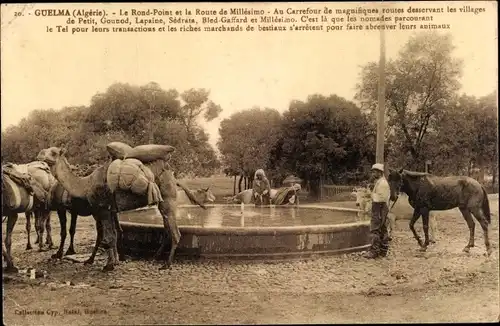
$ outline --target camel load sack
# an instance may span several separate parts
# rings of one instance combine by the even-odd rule
[[[136,159],[115,159],[109,166],[107,172],[107,179],[108,185],[111,191],[114,192],[119,189],[126,191],[130,191],[135,194],[142,196],[146,195],[148,199],[148,205],[158,204],[158,203],[163,201],[158,185],[154,182],[155,178],[151,170],[140,161]]]
[[[124,159],[126,154],[131,150],[132,150],[132,147],[122,142],[112,142],[106,145],[106,147],[113,160],[118,159],[122,160]]]
[[[49,167],[45,162],[39,161],[35,161],[27,164],[17,165],[12,163],[8,163],[1,167],[4,174],[4,183],[7,196],[4,196],[8,208],[14,211],[30,211],[33,207],[33,194],[42,202],[47,204],[50,200],[50,195],[48,190],[57,182],[51,173]]]
[[[3,197],[3,206],[14,212],[22,212],[29,211],[33,208],[34,198],[26,188],[15,182],[6,174],[2,174],[3,189],[4,193],[2,197]]]
[[[121,142],[112,142],[106,146],[108,151],[113,159],[137,159],[144,163],[148,163],[157,160],[165,160],[168,158],[169,154],[176,150],[175,148],[169,145],[160,145],[154,144],[140,145],[133,148],[126,144]]]

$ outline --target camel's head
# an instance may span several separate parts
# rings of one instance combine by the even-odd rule
[[[214,194],[210,190],[210,186],[206,188],[201,188],[197,190],[197,193],[199,193],[203,195],[203,197],[204,197],[202,202],[204,203],[209,202],[214,202],[216,198]]]
[[[50,166],[54,166],[59,159],[64,157],[66,150],[65,148],[53,147],[51,147],[47,149],[44,149],[39,153],[37,158],[42,161],[44,161]]]

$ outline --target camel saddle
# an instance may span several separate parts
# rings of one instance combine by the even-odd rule
[[[23,206],[31,208],[33,205],[23,204],[25,202],[32,202],[33,198],[25,198],[24,192],[16,188],[21,187],[26,191],[27,196],[35,196],[40,202],[44,203],[46,208],[49,206],[50,198],[49,189],[57,182],[50,171],[50,167],[45,162],[39,161],[35,161],[27,164],[18,165],[12,163],[8,163],[2,166],[2,171],[7,178],[5,180],[7,189],[5,190],[10,192],[13,201],[9,207],[12,209],[19,209]]]
[[[142,162],[137,159],[115,159],[109,166],[107,172],[107,182],[110,189],[113,193],[117,190],[130,191],[135,194],[143,196],[146,195],[148,199],[148,205],[158,204],[163,201],[159,187],[155,182],[155,176],[149,167],[145,166]]]

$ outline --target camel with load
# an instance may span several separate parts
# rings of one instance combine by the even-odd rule
[[[93,254],[86,263],[92,263],[99,244],[107,251],[108,260],[102,271],[113,270],[119,261],[117,243],[121,236],[121,230],[118,220],[118,212],[135,209],[150,205],[152,197],[156,203],[163,218],[165,234],[163,240],[155,256],[159,257],[163,252],[168,238],[170,238],[171,244],[169,256],[162,268],[170,267],[175,251],[180,240],[180,233],[176,224],[177,204],[177,182],[169,165],[166,160],[167,156],[176,149],[171,146],[165,145],[156,145],[160,152],[150,158],[139,168],[143,169],[147,168],[153,177],[149,182],[147,193],[139,194],[129,189],[124,190],[122,185],[110,179],[115,175],[120,175],[121,161],[114,156],[112,161],[106,163],[96,169],[88,177],[78,177],[72,171],[65,155],[66,151],[64,148],[52,147],[45,150],[44,155],[44,161],[50,165],[53,175],[72,197],[86,200],[91,208],[92,215],[96,221],[97,229],[97,239]],[[192,201],[198,202],[191,193]]]

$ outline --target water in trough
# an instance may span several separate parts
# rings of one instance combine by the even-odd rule
[[[253,205],[242,208],[238,205],[230,206],[214,205],[204,210],[198,207],[178,207],[178,213],[177,224],[180,226],[190,226],[211,227],[215,228],[222,227],[269,227],[292,226],[323,225],[332,225],[346,223],[351,223],[356,221],[356,216],[350,211],[333,211],[329,209],[310,208],[289,206],[281,207],[256,207]],[[132,222],[151,225],[163,225],[162,219],[159,214],[121,214],[120,220],[124,222]]]
[[[186,256],[193,258],[226,259],[279,259],[298,258],[363,250],[369,245],[369,221],[357,221],[357,210],[328,207],[312,206],[268,206],[256,207],[252,205],[207,205],[206,211],[197,206],[179,206],[177,221],[181,234],[181,240],[177,249],[177,255]],[[163,233],[163,221],[157,207],[149,207],[120,213],[120,223],[124,232],[124,245],[131,252],[144,256],[146,252],[152,253],[159,247]]]

